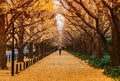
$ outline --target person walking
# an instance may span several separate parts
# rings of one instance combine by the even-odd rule
[[[61,55],[62,49],[61,47],[58,48],[59,52],[59,55]]]

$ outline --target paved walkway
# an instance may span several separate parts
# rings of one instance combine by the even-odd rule
[[[58,55],[58,51],[54,53],[41,60],[24,71],[21,72],[13,77],[10,77],[5,80],[0,80],[1,81],[115,81],[110,79],[112,78],[106,77],[106,76],[102,74],[102,70],[100,69],[95,69],[89,66],[85,63],[79,59],[64,51],[63,50],[62,55]]]

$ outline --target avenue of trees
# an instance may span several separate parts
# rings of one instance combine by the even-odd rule
[[[62,2],[64,1],[62,0],[61,1],[62,6],[66,9],[66,12],[63,14],[65,18],[66,22],[63,33],[64,37],[63,38],[63,43],[66,47],[68,50],[72,50],[76,52],[80,52],[89,56],[91,56],[95,51],[95,57],[99,59],[103,57],[104,52],[107,51],[110,55],[110,65],[113,66],[120,66],[120,0],[63,0],[66,2]]]
[[[110,62],[111,66],[120,66],[120,0],[59,0],[61,4],[62,8],[58,9],[55,13],[53,6],[54,5],[52,0],[0,0],[0,69],[5,69],[7,68],[6,55],[6,49],[9,44],[11,47],[12,37],[12,29],[14,26],[14,38],[15,44],[14,42],[15,48],[19,49],[18,50],[18,55],[17,62],[23,62],[24,60],[24,53],[23,51],[25,46],[28,46],[29,50],[29,58],[33,58],[33,46],[36,49],[35,56],[39,56],[39,55],[49,51],[52,47],[53,46],[58,45],[59,43],[58,39],[59,35],[57,30],[55,17],[57,13],[59,13],[63,15],[65,19],[65,21],[62,39],[62,43],[66,48],[66,49],[77,52],[80,52],[87,55],[88,56],[92,56],[94,51],[96,59],[98,59],[102,58],[105,51],[106,52],[107,51],[110,55]],[[65,9],[63,10],[60,9]]]
[[[36,50],[35,55],[37,56],[46,52],[48,52],[51,50],[52,46],[52,42],[53,42],[55,38],[54,37],[58,34],[54,34],[56,30],[55,23],[56,22],[54,18],[55,15],[53,11],[53,4],[51,0],[0,0],[0,69],[5,69],[7,68],[6,55],[6,50],[8,43],[11,47],[12,37],[12,29],[14,26],[14,32],[15,48],[19,49],[18,50],[18,55],[17,62],[23,62],[24,60],[24,54],[23,50],[25,46],[28,46],[29,50],[29,57],[32,58],[33,56],[33,46],[34,46]]]

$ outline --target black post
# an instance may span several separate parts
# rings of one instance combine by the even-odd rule
[[[26,63],[26,68],[28,68],[28,60]]]
[[[14,23],[12,26],[12,60],[11,64],[12,62],[11,67],[12,67],[11,71],[11,75],[14,76]]]
[[[22,69],[22,64],[20,62],[20,72]]]
[[[16,64],[16,74],[18,74],[18,64]]]
[[[24,62],[23,65],[24,71],[26,68],[26,62]]]

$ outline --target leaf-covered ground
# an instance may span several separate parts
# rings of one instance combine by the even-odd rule
[[[115,81],[113,80],[109,77],[105,76],[102,72],[104,71],[100,69],[95,69],[89,66],[85,63],[79,59],[73,56],[67,52],[63,51],[62,50],[62,55],[60,55],[59,56],[58,51],[57,51],[41,60],[24,71],[23,71],[18,74],[17,74],[13,77],[6,75],[0,75],[0,81]]]

